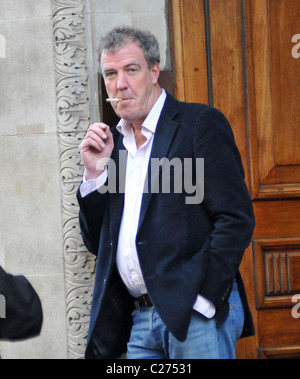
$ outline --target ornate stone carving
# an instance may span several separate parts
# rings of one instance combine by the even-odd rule
[[[85,24],[85,0],[52,0],[53,22],[54,54],[56,78],[57,108],[57,129],[60,151],[60,155],[62,210],[62,220],[64,251],[66,293],[68,348],[69,358],[83,358],[88,330],[90,310],[94,280],[95,258],[86,251],[81,238],[78,223],[78,204],[76,198],[76,192],[82,179],[83,167],[78,147],[89,125],[89,97]]]

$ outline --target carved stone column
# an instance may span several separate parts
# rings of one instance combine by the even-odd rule
[[[95,258],[87,252],[81,239],[78,222],[78,204],[76,198],[76,192],[82,179],[83,167],[78,147],[85,134],[90,122],[89,101],[89,87],[87,63],[86,35],[85,28],[85,0],[52,0],[54,52],[56,79],[57,107],[57,132],[60,151],[60,161],[62,212],[62,228],[63,232],[66,292],[67,323],[68,345],[69,359],[79,359],[84,357],[85,346],[89,323],[94,278]]]

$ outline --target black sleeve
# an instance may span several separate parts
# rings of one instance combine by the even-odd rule
[[[225,295],[224,290],[229,287],[237,273],[244,253],[251,240],[255,223],[253,208],[249,193],[244,178],[244,172],[239,152],[230,126],[225,116],[215,109],[209,109],[201,114],[201,119],[205,127],[200,129],[196,128],[194,144],[195,154],[204,158],[205,162],[205,175],[204,179],[205,191],[203,204],[214,224],[214,229],[211,235],[208,266],[203,286],[200,291],[201,295],[213,302],[217,307],[221,305]]]
[[[83,198],[80,192],[80,186],[77,192],[77,199],[80,207],[79,214],[79,222],[81,234],[83,241],[89,252],[97,256],[98,254],[100,235],[102,224],[105,212],[107,208],[108,200],[108,194],[101,194],[97,191],[95,191]]]
[[[0,324],[0,340],[9,340],[11,341],[25,339],[39,335],[42,327],[43,319],[42,305],[38,295],[27,279],[22,276],[13,276],[5,272],[0,265],[0,309],[1,313]]]

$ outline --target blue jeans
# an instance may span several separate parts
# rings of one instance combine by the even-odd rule
[[[168,330],[160,318],[155,308],[139,307],[132,314],[134,324],[132,328],[130,340],[128,344],[127,359],[235,359],[236,344],[242,333],[244,322],[244,312],[240,297],[236,283],[235,283],[229,300],[230,308],[229,316],[226,321],[220,324],[216,322],[215,318],[211,319],[206,319],[194,311],[192,317],[186,341],[182,342],[178,341]]]

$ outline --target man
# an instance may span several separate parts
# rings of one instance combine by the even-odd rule
[[[129,28],[115,28],[103,39],[100,51],[100,62],[108,95],[115,111],[122,118],[117,127],[110,130],[109,126],[99,123],[90,126],[80,148],[85,167],[85,176],[78,192],[82,236],[88,249],[97,256],[96,278],[86,353],[86,358],[115,358],[127,351],[127,358],[155,359],[160,358],[235,358],[236,343],[239,337],[253,334],[253,326],[242,281],[238,270],[245,249],[250,243],[254,226],[253,209],[244,180],[240,156],[229,124],[220,112],[206,105],[181,103],[166,93],[159,85],[159,49],[157,41],[151,33]],[[165,175],[170,179],[170,185],[164,187]],[[201,195],[204,180],[205,193]],[[168,163],[170,170],[164,168]]]
[[[40,300],[36,292],[26,278],[22,276],[14,276],[5,272],[4,270],[0,265],[0,340],[15,341],[34,337],[39,335],[40,333],[43,321],[43,314]]]

